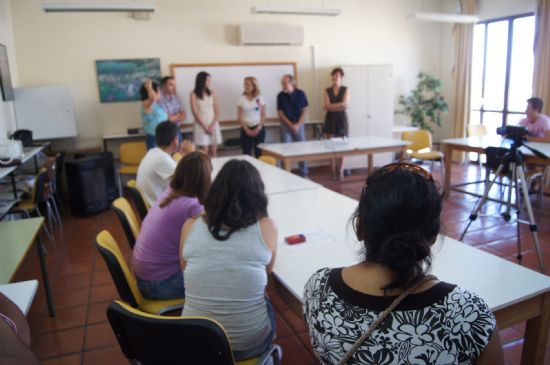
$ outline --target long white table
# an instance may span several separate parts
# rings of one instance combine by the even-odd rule
[[[319,140],[305,141],[301,142],[260,144],[259,146],[264,154],[271,156],[282,161],[285,170],[290,171],[293,162],[298,161],[320,160],[357,155],[368,155],[368,167],[371,172],[373,165],[373,154],[387,152],[403,152],[405,148],[411,142],[388,138],[372,136],[365,136],[363,137],[352,137],[344,139]]]
[[[318,189],[322,188],[322,185],[286,172],[281,169],[263,162],[250,156],[244,155],[239,155],[237,156],[220,157],[212,159],[213,171],[213,176],[216,176],[223,165],[229,160],[234,159],[246,160],[256,167],[260,173],[265,186],[265,191],[268,195],[288,192],[293,191],[298,191],[310,189]]]
[[[21,165],[15,166],[4,167],[0,167],[0,180],[7,176],[11,176],[11,182],[13,191],[14,199],[18,199],[17,190],[15,182],[14,174],[16,169],[30,160],[34,158],[36,173],[38,173],[38,166],[36,156],[42,151],[43,151],[46,146],[49,146],[49,143],[43,145],[25,148],[24,151],[24,155],[21,161]]]
[[[268,209],[269,214],[278,224],[280,241],[278,256],[273,273],[281,293],[291,308],[301,316],[303,288],[307,280],[316,270],[326,267],[339,267],[351,265],[361,261],[361,245],[355,237],[350,219],[357,205],[357,201],[323,188],[314,190],[304,190],[271,196]],[[503,329],[527,320],[522,359],[522,364],[543,364],[546,344],[550,322],[550,277],[541,274],[444,236],[433,248],[433,272],[439,279],[452,283],[473,291],[482,296],[496,315],[499,328]],[[302,247],[286,245],[283,241],[284,236],[301,233],[320,232],[329,235],[334,239],[330,242],[305,242]]]

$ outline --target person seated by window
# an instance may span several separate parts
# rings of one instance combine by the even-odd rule
[[[384,167],[368,177],[352,220],[357,239],[364,244],[364,260],[356,265],[342,268],[324,268],[317,271],[307,282],[304,293],[304,312],[313,348],[323,364],[337,364],[347,355],[352,357],[344,363],[351,364],[504,364],[504,359],[495,317],[483,299],[472,292],[428,275],[431,261],[431,248],[439,235],[442,200],[431,175],[419,166],[395,162]],[[356,351],[350,351],[358,340],[399,295],[404,297],[383,321],[374,326],[367,338],[360,342]]]
[[[38,365],[39,361],[30,349],[31,340],[29,327],[24,315],[14,303],[8,298],[4,294],[0,293],[0,364],[7,365]]]
[[[527,100],[526,118],[520,121],[519,125],[526,127],[528,130],[528,140],[534,142],[546,142],[550,143],[550,117],[542,114],[543,102],[539,97],[533,97]]]
[[[177,166],[169,186],[150,209],[142,224],[139,236],[133,251],[132,266],[137,278],[137,285],[144,296],[151,299],[173,299],[185,297],[183,277],[179,259],[179,246],[182,226],[190,218],[199,216],[204,210],[202,204],[210,186],[212,169],[211,162],[206,154],[199,152],[192,152],[181,159]]]
[[[177,151],[183,155],[194,150],[194,145],[188,141],[184,141],[180,147],[178,139],[178,128],[176,124],[168,121],[166,121],[159,124],[155,130],[155,135],[157,147],[150,149],[139,164],[136,180],[137,187],[140,189],[148,203],[152,206],[167,187],[176,167],[176,161],[170,156]]]
[[[275,319],[273,307],[265,295],[268,274],[273,270],[277,247],[277,230],[273,221],[267,215],[267,199],[259,172],[251,163],[241,160],[230,160],[222,168],[215,179],[205,200],[205,216],[195,219],[189,219],[185,224],[182,231],[180,254],[186,293],[186,301],[182,316],[205,316],[220,322],[228,334],[235,359],[239,361],[258,356],[268,350],[274,338],[275,330]]]

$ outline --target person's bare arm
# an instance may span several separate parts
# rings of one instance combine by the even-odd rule
[[[543,137],[528,137],[528,141],[533,142],[537,142],[550,143],[550,130],[546,131],[545,132],[545,136]]]
[[[260,128],[263,128],[265,123],[266,117],[266,108],[265,104],[260,106]]]
[[[215,92],[212,92],[213,98],[214,117],[214,120],[209,123],[213,124],[219,121],[220,115],[219,103],[217,95]]]
[[[307,115],[308,108],[307,106],[303,108],[302,108],[299,120],[298,121],[295,125],[295,129],[298,130],[299,127],[304,123],[306,115]]]
[[[500,365],[504,364],[504,358],[501,341],[499,333],[498,328],[495,327],[490,340],[485,349],[481,354],[474,362],[475,365]]]
[[[24,365],[39,364],[37,359],[30,349],[30,330],[24,315],[12,301],[0,292],[0,312],[12,320],[17,328],[17,333],[2,319],[0,319],[0,364],[13,365]]]
[[[259,220],[260,226],[261,234],[264,241],[272,253],[272,257],[270,263],[267,265],[266,270],[269,275],[272,271],[275,263],[278,247],[277,242],[278,235],[277,228],[274,221],[270,218],[266,217]]]
[[[293,128],[293,124],[292,123],[286,116],[282,110],[278,110],[278,115],[281,121],[291,129]]]
[[[179,257],[180,265],[181,270],[184,271],[186,266],[186,262],[183,257],[183,252],[185,241],[186,240],[191,229],[193,224],[195,223],[196,219],[200,219],[200,215],[199,217],[190,218],[184,223],[181,234],[180,241]]]
[[[330,100],[326,91],[325,90],[324,99],[324,110],[329,111],[340,111],[345,110],[348,108],[349,98],[349,91],[350,90],[346,89],[343,99],[343,101],[338,103],[330,103]]]
[[[150,113],[152,104],[156,101],[155,94],[152,84],[152,80],[147,80],[145,83],[145,87],[147,91],[148,95],[148,99],[144,100],[143,103],[143,107],[146,113]]]
[[[198,108],[196,99],[196,95],[192,92],[190,95],[190,105],[192,114],[196,122],[206,131],[208,131],[208,127],[207,126],[200,116],[198,112]]]

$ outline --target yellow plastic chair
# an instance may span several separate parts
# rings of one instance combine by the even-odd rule
[[[280,346],[274,344],[262,356],[242,361],[235,362],[228,335],[220,323],[212,319],[204,317],[173,317],[153,315],[141,311],[119,301],[113,301],[107,309],[107,316],[123,353],[131,362],[145,365],[160,364],[190,364],[213,365],[251,365],[280,364],[282,353]]]
[[[277,161],[274,157],[270,156],[261,155],[258,159],[263,162],[273,166],[277,166]]]
[[[141,225],[136,216],[130,204],[126,198],[120,197],[112,202],[111,207],[119,219],[124,231],[129,245],[133,249],[141,228]]]
[[[488,135],[487,127],[485,125],[479,124],[471,124],[467,126],[467,133],[469,137],[480,137]],[[477,154],[477,158],[480,170],[482,169],[482,159],[481,154]]]
[[[407,151],[411,158],[422,160],[422,161],[427,160],[432,162],[432,169],[433,171],[433,166],[436,161],[440,162],[441,168],[441,181],[444,181],[444,153],[440,151],[436,151],[432,150],[433,147],[432,142],[432,136],[430,132],[425,130],[418,130],[416,131],[408,131],[402,133],[402,140],[412,142],[407,147]]]
[[[149,203],[146,200],[141,190],[137,186],[136,180],[132,179],[126,183],[125,189],[128,196],[129,195],[133,201],[134,204],[142,221],[145,217],[150,207]]]
[[[176,152],[172,154],[172,159],[177,162],[179,162],[183,157],[183,156],[180,152]]]
[[[152,300],[143,297],[136,283],[136,279],[134,275],[130,270],[124,258],[116,241],[107,230],[104,230],[97,235],[95,245],[104,259],[106,263],[118,292],[120,298],[131,306],[151,314],[162,314],[183,307],[185,298],[168,300]]]
[[[122,195],[122,175],[130,175],[135,176],[137,173],[139,165],[141,161],[147,152],[147,148],[145,142],[128,142],[120,144],[119,150],[120,166],[118,170],[118,174],[120,191],[120,195]]]

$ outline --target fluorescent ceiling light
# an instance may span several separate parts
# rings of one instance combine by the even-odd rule
[[[421,12],[417,12],[411,15],[411,19],[422,21],[438,22],[455,23],[463,23],[467,24],[472,23],[476,23],[479,21],[479,17],[474,15],[469,15],[446,13],[437,13]]]
[[[251,10],[252,13],[261,14],[281,14],[304,15],[335,16],[340,14],[340,9],[319,8],[307,7],[285,6],[259,5],[261,6],[253,6]]]
[[[101,4],[98,3],[94,4],[86,4],[57,3],[53,4],[42,4],[42,10],[47,13],[54,12],[153,12],[156,10],[156,6],[151,4],[139,4],[129,3],[109,4],[105,3]]]

